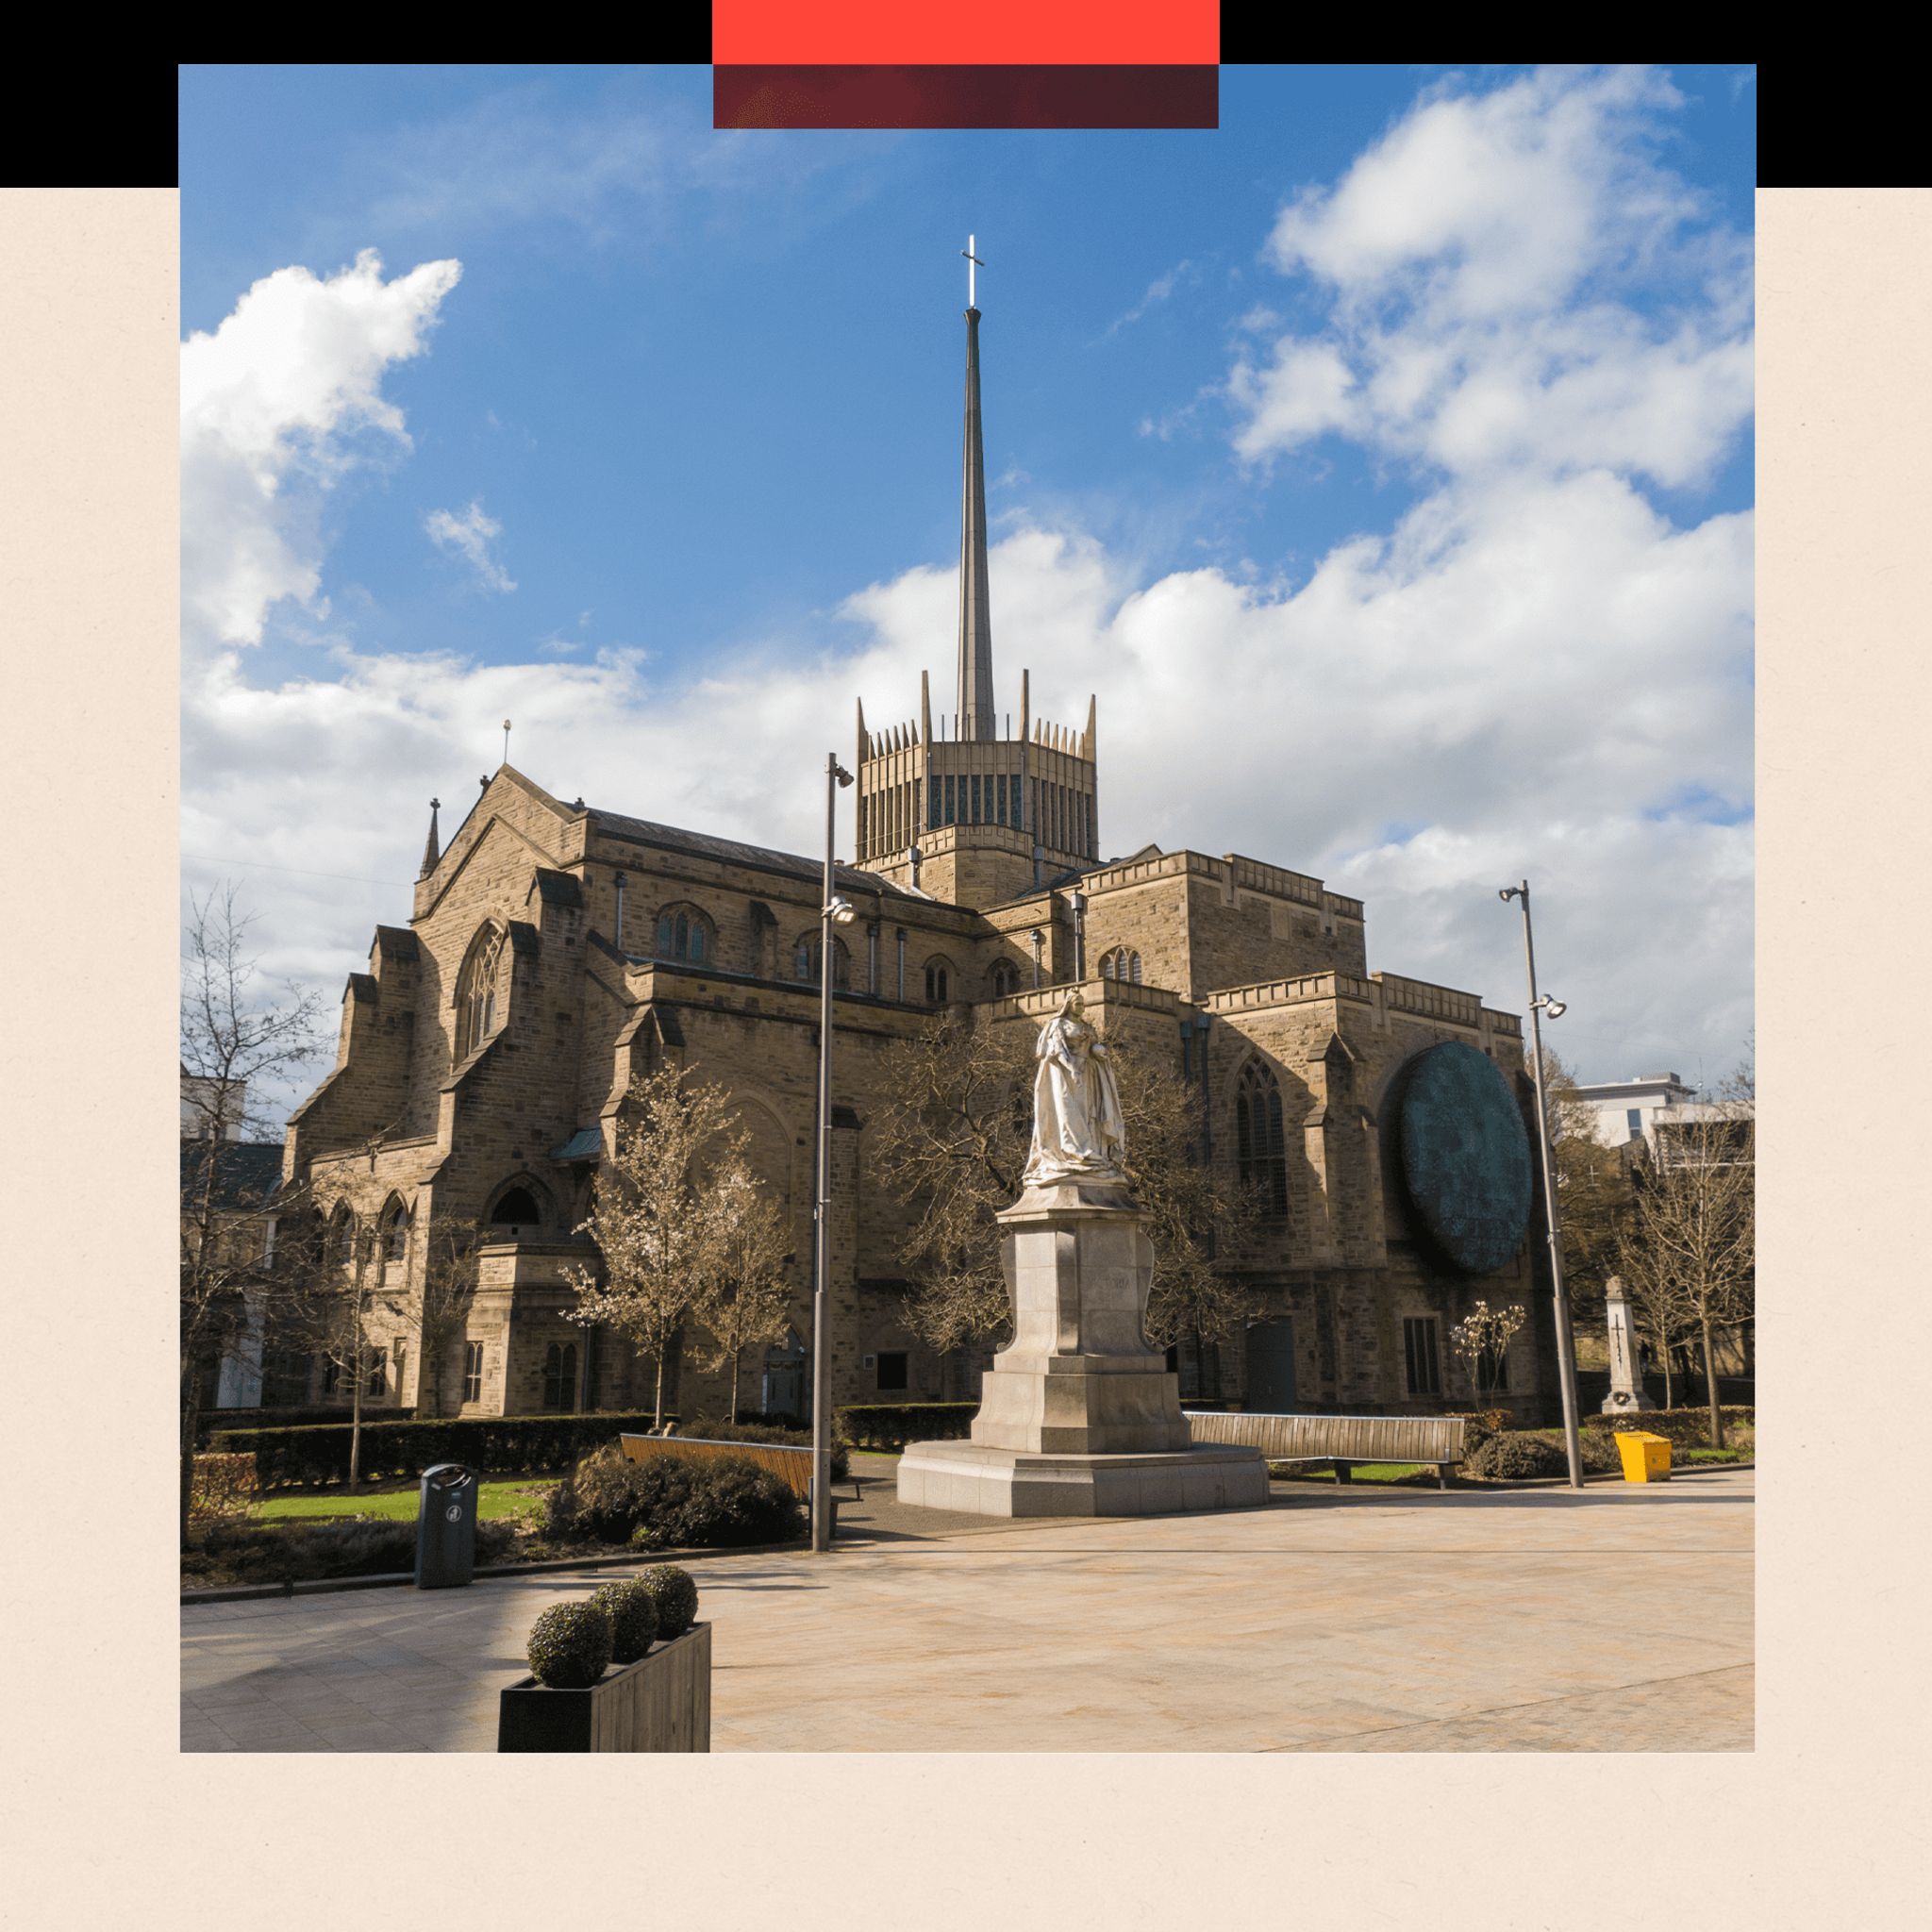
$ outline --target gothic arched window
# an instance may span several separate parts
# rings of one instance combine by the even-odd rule
[[[1282,1100],[1278,1082],[1262,1061],[1251,1059],[1239,1075],[1236,1096],[1236,1142],[1241,1182],[1256,1190],[1262,1213],[1277,1217],[1285,1216],[1288,1208],[1287,1180]]]
[[[538,1227],[543,1224],[543,1211],[532,1189],[526,1185],[519,1184],[510,1187],[499,1196],[491,1209],[488,1219],[491,1225]]]
[[[937,957],[924,963],[924,993],[928,1005],[945,1005],[949,998],[951,966],[948,960]]]
[[[391,1206],[382,1224],[382,1253],[386,1262],[403,1261],[407,1258],[410,1224],[409,1212],[399,1201]]]
[[[458,978],[456,997],[455,1059],[467,1059],[496,1029],[503,1011],[498,984],[507,934],[501,925],[491,924],[482,929],[473,941]]]
[[[714,950],[710,923],[707,915],[693,906],[679,904],[664,908],[658,915],[656,955],[661,958],[703,964],[712,957]]]
[[[1103,955],[1100,964],[1101,976],[1118,981],[1136,984],[1142,984],[1142,965],[1140,954],[1125,947],[1117,947]]]
[[[351,1211],[344,1203],[337,1210],[329,1225],[328,1238],[328,1257],[336,1265],[347,1268],[354,1263],[356,1224]]]
[[[807,984],[819,984],[820,938],[816,930],[800,936],[793,948],[793,978]],[[851,957],[845,941],[834,936],[834,985],[836,990],[848,991],[851,984]]]
[[[553,1341],[547,1348],[544,1364],[543,1405],[546,1411],[560,1412],[575,1408],[577,1364],[577,1351],[575,1343],[559,1344]]]
[[[994,963],[990,975],[992,997],[997,998],[1008,997],[1018,992],[1020,976],[1018,968],[1009,960],[1002,959]]]

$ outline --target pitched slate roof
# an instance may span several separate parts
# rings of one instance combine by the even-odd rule
[[[400,960],[417,960],[420,957],[419,941],[416,935],[408,929],[391,925],[376,924],[372,951]]]
[[[724,863],[749,865],[812,881],[823,877],[823,861],[789,853],[645,821],[594,808],[590,814],[598,829],[613,837],[709,858]],[[913,894],[876,874],[841,864],[835,869],[835,880],[842,888],[900,898],[928,900],[929,894]]]
[[[225,1211],[259,1208],[281,1181],[284,1151],[281,1144],[185,1140],[180,1142],[180,1176],[183,1201],[199,1192],[210,1146],[219,1146],[215,1169],[216,1206]]]

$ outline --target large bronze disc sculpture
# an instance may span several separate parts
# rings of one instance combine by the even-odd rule
[[[1462,1041],[1446,1041],[1427,1049],[1408,1063],[1399,1080],[1398,1126],[1402,1171],[1409,1202],[1434,1244],[1456,1267],[1471,1274],[1501,1269],[1516,1255],[1527,1229],[1533,1181],[1530,1144],[1516,1100],[1502,1071],[1486,1054]]]

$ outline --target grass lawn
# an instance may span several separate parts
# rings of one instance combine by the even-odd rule
[[[271,1495],[256,1506],[251,1514],[258,1521],[314,1519],[364,1516],[414,1523],[419,1504],[417,1483],[381,1485],[355,1495],[337,1489],[318,1493],[289,1492]],[[480,1486],[478,1515],[486,1521],[537,1517],[543,1507],[544,1493],[558,1478],[531,1476],[484,1480]]]
[[[1433,1486],[1435,1475],[1434,1466],[1390,1463],[1363,1463],[1353,1466],[1352,1476],[1355,1481],[1391,1483],[1425,1474]],[[1314,1470],[1304,1465],[1275,1464],[1270,1467],[1270,1475],[1278,1480],[1335,1481],[1338,1477],[1333,1470]]]

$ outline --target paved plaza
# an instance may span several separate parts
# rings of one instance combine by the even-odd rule
[[[1753,1470],[1687,1471],[1666,1485],[1478,1491],[1276,1484],[1268,1507],[1209,1516],[1010,1523],[897,1507],[886,1459],[856,1456],[868,1500],[843,1504],[833,1555],[717,1556],[689,1561],[714,1633],[713,1749],[721,1751],[1745,1751],[1753,1748]],[[498,1690],[524,1671],[523,1639],[538,1612],[622,1571],[492,1579],[443,1593],[391,1588],[184,1607],[182,1614],[183,1750],[493,1750]]]

